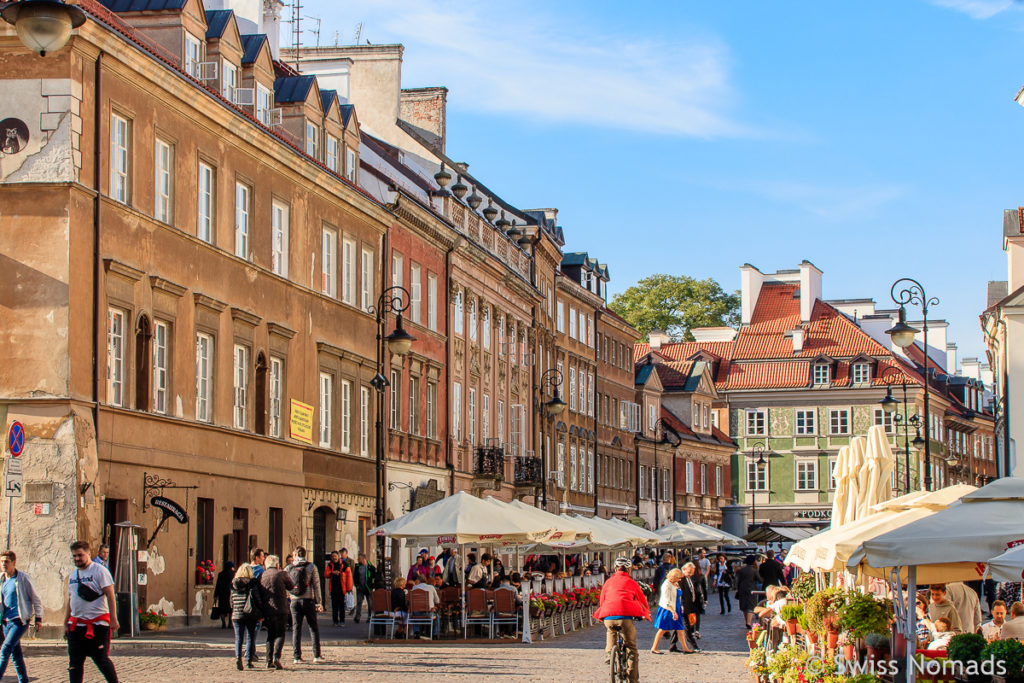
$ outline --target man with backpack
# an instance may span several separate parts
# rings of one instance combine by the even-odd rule
[[[305,548],[300,546],[294,550],[294,561],[288,571],[294,585],[290,592],[292,596],[290,608],[293,624],[293,652],[294,664],[301,664],[301,644],[302,622],[306,621],[311,631],[314,663],[322,663],[320,639],[317,616],[324,609],[319,574],[315,565],[307,560]]]

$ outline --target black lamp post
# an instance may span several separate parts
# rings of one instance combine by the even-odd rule
[[[899,305],[898,324],[886,331],[896,346],[905,349],[914,344],[918,330],[906,323],[906,304],[921,305],[923,325],[923,336],[924,358],[923,362],[924,392],[923,413],[925,466],[924,479],[924,489],[931,492],[932,484],[930,440],[930,412],[929,393],[930,379],[928,369],[929,362],[927,321],[929,306],[940,304],[937,297],[928,298],[922,285],[916,280],[909,278],[900,278],[891,287],[891,299]]]
[[[0,8],[0,18],[14,26],[20,41],[27,48],[44,56],[48,52],[60,50],[68,41],[72,30],[82,25],[86,19],[86,15],[79,7],[56,0],[23,0],[7,3]]]
[[[888,366],[883,372],[880,378],[888,385],[886,395],[879,402],[884,412],[892,416],[893,423],[903,430],[905,450],[905,493],[909,493],[911,489],[910,448],[909,429],[911,424],[918,429],[918,434],[915,438],[914,443],[915,449],[919,444],[920,438],[919,434],[920,418],[916,413],[912,416],[908,416],[908,402],[906,377],[897,367]],[[896,383],[897,378],[902,389],[902,401],[903,409],[902,413],[897,411],[898,400],[892,396],[892,388]]]
[[[410,351],[414,337],[404,330],[402,314],[408,307],[410,302],[410,293],[401,286],[393,286],[384,290],[379,298],[375,307],[370,307],[370,312],[375,315],[377,329],[376,374],[370,383],[377,392],[375,431],[376,478],[375,483],[375,525],[379,527],[385,523],[384,487],[385,475],[384,441],[383,434],[383,417],[385,406],[385,392],[390,383],[384,372],[384,354],[385,344],[390,355],[403,356]],[[397,315],[395,328],[389,335],[384,335],[386,317],[389,312]],[[384,538],[379,536],[377,545],[378,567],[384,567]]]
[[[767,462],[765,455],[768,451],[763,442],[752,445],[752,459],[756,457],[755,465],[754,488],[753,486],[751,499],[752,505],[752,513],[751,526],[756,525],[756,494],[760,487],[760,476],[761,468],[765,466]],[[767,471],[765,475],[767,480]]]
[[[659,444],[667,444],[673,446],[677,446],[680,441],[679,436],[664,423],[663,418],[659,417],[655,422],[654,427],[656,438],[654,441],[654,462],[656,475],[655,480],[655,514],[654,529],[660,528],[659,511],[660,491],[664,484],[659,485],[657,474],[660,470],[657,459],[658,455],[657,449]],[[675,520],[676,500],[675,482],[676,478],[675,456],[673,453],[673,465],[672,469],[673,475],[672,498],[672,519]],[[657,437],[660,430],[661,437]],[[671,431],[672,436],[669,435]]]
[[[541,438],[542,454],[541,461],[543,485],[541,499],[542,509],[547,510],[547,494],[548,482],[547,461],[548,457],[546,440],[543,426],[548,420],[552,420],[564,411],[566,404],[560,396],[559,388],[563,381],[563,374],[556,368],[550,368],[543,373],[540,379],[540,406],[542,410],[542,429]],[[550,391],[552,398],[547,401],[543,401],[545,394]]]

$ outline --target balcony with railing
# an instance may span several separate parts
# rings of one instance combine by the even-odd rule
[[[479,446],[474,451],[473,474],[473,482],[472,487],[475,491],[492,490],[499,490],[504,480],[504,449],[496,443],[488,443],[487,445]]]
[[[520,499],[527,496],[537,496],[543,485],[543,475],[541,459],[532,455],[532,454],[513,458],[513,481],[515,488],[515,496]]]

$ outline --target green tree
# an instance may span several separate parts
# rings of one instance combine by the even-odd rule
[[[684,275],[674,276],[663,274],[655,274],[641,280],[635,285],[613,298],[609,307],[638,330],[645,340],[652,330],[664,330],[676,341],[693,341],[692,328],[738,325],[740,301],[738,293],[728,293],[713,279],[698,280]]]

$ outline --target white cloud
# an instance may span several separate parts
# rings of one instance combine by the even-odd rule
[[[720,189],[729,189],[745,191],[778,204],[789,205],[824,219],[837,220],[868,217],[880,208],[906,195],[910,189],[906,186],[889,184],[837,185],[815,184],[795,181],[772,180],[734,183],[718,185]]]
[[[328,17],[327,0],[322,0],[325,23],[363,23],[363,36],[376,43],[401,42],[406,46],[403,79],[406,86],[447,85],[451,107],[526,117],[538,121],[610,127],[697,138],[750,137],[760,133],[729,115],[736,98],[729,80],[729,50],[718,39],[695,35],[679,35],[671,43],[618,34],[583,25],[584,18],[552,14],[551,5],[462,2],[415,2],[411,0],[358,0],[342,4],[346,17]],[[307,1],[307,12],[315,14],[315,2]]]
[[[931,0],[932,3],[938,6],[955,10],[967,14],[972,18],[981,20],[988,19],[1010,8],[1014,4],[1013,0]]]

